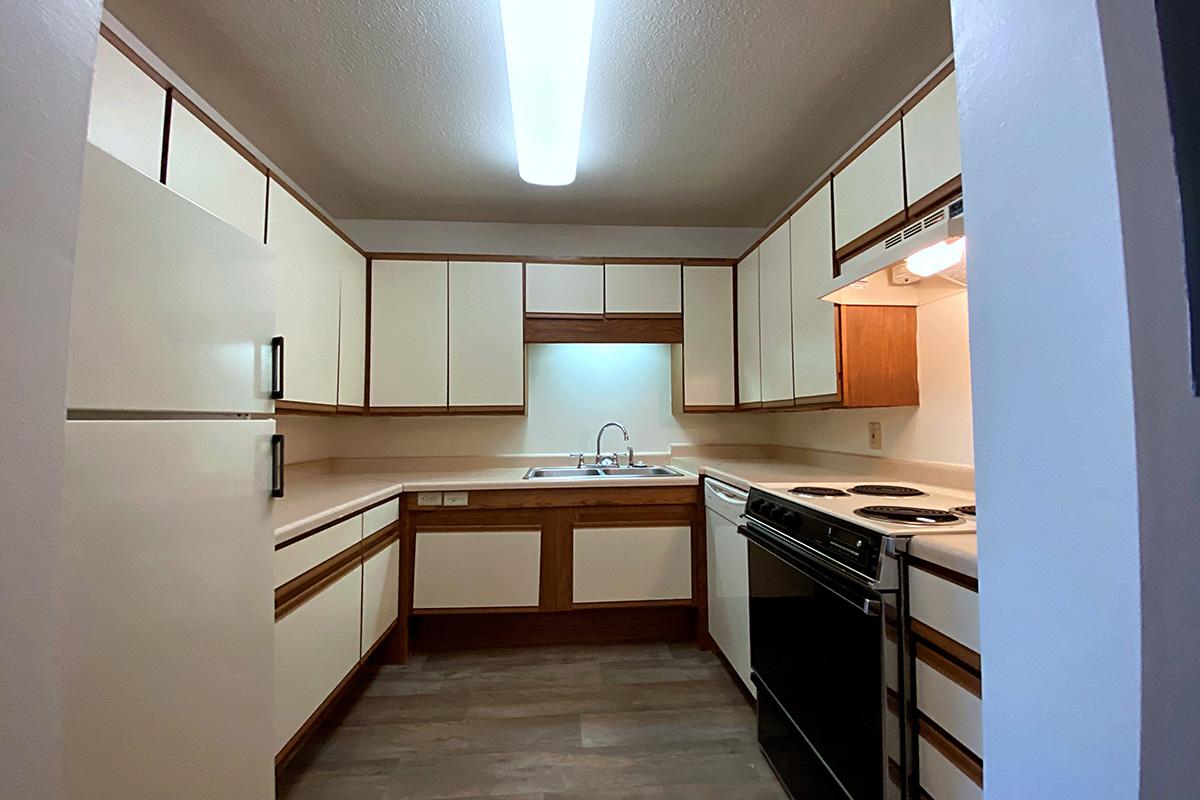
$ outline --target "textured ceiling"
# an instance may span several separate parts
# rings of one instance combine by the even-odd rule
[[[107,0],[107,8],[332,214],[339,217],[652,225],[764,226],[952,51],[948,0],[598,0],[578,178],[569,188],[533,187],[518,179],[497,0]]]

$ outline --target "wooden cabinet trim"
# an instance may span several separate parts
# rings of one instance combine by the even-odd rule
[[[162,88],[169,91],[172,87],[171,83],[139,54],[128,45],[109,27],[101,21],[100,28],[100,36],[109,42],[123,55]]]
[[[901,107],[901,114],[907,114],[939,85],[955,71],[955,60],[951,59],[936,73],[927,80]]]
[[[334,414],[338,411],[336,404],[316,403],[300,401],[275,400],[275,414]]]
[[[978,593],[978,579],[955,571],[944,566],[918,558],[909,556],[907,560],[911,568],[919,569],[974,592]]]
[[[983,788],[983,762],[947,732],[924,714],[918,711],[918,735],[951,763],[957,769],[972,780],[978,787]]]
[[[275,590],[275,621],[279,620],[317,595],[324,589],[362,564],[362,542],[360,541],[341,552],[282,585]]]
[[[958,175],[925,196],[911,203],[908,208],[908,219],[912,220],[923,216],[941,206],[949,202],[955,197],[962,194],[962,176]]]
[[[681,313],[661,317],[642,315],[617,317],[612,315],[565,318],[560,316],[554,317],[543,317],[526,314],[524,321],[524,342],[529,343],[656,343],[675,344],[683,342],[683,321]]]
[[[368,536],[362,541],[362,558],[364,562],[373,556],[386,549],[394,542],[400,539],[400,522],[396,521],[375,533]]]
[[[916,659],[929,666],[959,686],[978,698],[982,698],[982,686],[980,674],[972,671],[964,665],[940,651],[921,639],[917,639],[915,643]]]
[[[704,266],[731,266],[737,262],[733,259],[710,258],[638,257],[586,256],[547,256],[489,253],[447,253],[380,251],[368,251],[363,254],[372,259],[387,260],[479,261],[498,261],[545,264],[588,265],[620,264]]]
[[[908,210],[902,210],[836,250],[834,255],[835,265],[835,277],[840,274],[840,262],[848,259],[868,249],[884,239],[908,219]]]
[[[915,619],[910,619],[910,628],[913,635],[950,657],[975,675],[981,675],[981,656],[977,652],[924,623]]]
[[[434,506],[418,506],[415,493],[404,493],[401,505],[415,515],[430,514],[443,514],[448,516],[467,513],[473,510],[508,509],[532,511],[548,508],[608,506],[691,505],[698,502],[698,489],[696,485],[653,487],[630,486],[618,487],[499,489],[469,490],[468,506],[458,507]]]

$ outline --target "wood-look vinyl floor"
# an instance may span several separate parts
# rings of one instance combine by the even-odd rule
[[[292,800],[626,800],[786,800],[786,796],[757,748],[754,714],[716,657],[691,645],[665,644],[547,647],[419,655],[405,666],[382,666],[369,678],[361,695],[342,716],[320,729],[279,776],[277,797]]]

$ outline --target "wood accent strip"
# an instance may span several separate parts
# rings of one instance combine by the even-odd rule
[[[373,271],[373,261],[370,257],[366,258],[365,311],[364,365],[364,405],[363,414],[371,414],[371,398],[370,393],[371,381],[372,317],[372,293]]]
[[[717,258],[637,257],[587,256],[547,256],[493,253],[484,254],[476,253],[451,253],[384,251],[365,251],[364,255],[369,258],[381,260],[456,261],[494,261],[548,264],[571,264],[602,265],[608,263],[646,265],[655,264],[693,266],[731,266],[736,263],[736,259]]]
[[[908,219],[908,210],[902,210],[874,227],[835,251],[834,256],[835,262],[844,261],[868,249],[892,233]]]
[[[529,343],[657,343],[678,344],[683,342],[683,326],[682,315],[672,315],[666,318],[649,318],[642,316],[631,318],[540,318],[527,315],[524,322],[524,342]]]
[[[364,255],[374,260],[403,261],[486,261],[523,262],[531,260],[541,263],[539,259],[529,259],[523,256],[496,254],[440,253],[416,252],[381,251],[366,251]]]
[[[958,769],[973,781],[978,787],[983,788],[983,762],[947,732],[924,714],[918,711],[918,735],[932,746]]]
[[[568,508],[543,513],[539,607],[543,611],[563,610],[570,607],[572,559],[572,522],[573,512]]]
[[[468,506],[459,507],[431,506],[418,506],[415,493],[404,493],[401,504],[415,514],[436,513],[451,515],[463,514],[470,510],[511,509],[529,511],[550,508],[612,506],[687,505],[698,503],[697,485],[646,487],[639,486],[574,488],[570,487],[488,490],[469,490]]]
[[[795,399],[783,399],[785,400],[763,401],[760,406],[762,409],[777,409],[790,408],[795,405]]]
[[[891,129],[895,125],[901,122],[902,113],[898,110],[882,120],[872,132],[864,139],[848,154],[835,164],[831,171],[831,175],[835,177],[857,158]]]
[[[169,161],[170,133],[172,125],[172,115],[175,90],[169,87],[166,92],[161,148],[160,153],[160,168],[159,179],[162,184],[166,186]]]
[[[275,589],[275,621],[281,619],[331,584],[362,564],[362,542],[360,541],[343,551]]]
[[[981,675],[981,658],[980,654],[922,622],[912,618],[909,625],[913,635],[946,654],[974,673]]]
[[[681,504],[677,505],[619,506],[614,507],[582,508],[574,511],[574,528],[600,528],[617,526],[622,528],[679,526],[692,523],[695,509],[695,504]]]
[[[299,401],[283,400],[275,400],[275,414],[282,414],[294,413],[299,414],[336,414],[337,406],[333,404],[315,403]]]
[[[658,320],[672,320],[677,319],[682,321],[682,313],[678,312],[609,312],[605,311],[604,319],[615,320],[631,320],[635,319]]]
[[[539,613],[542,609],[538,606],[507,606],[503,607],[462,607],[424,608],[414,609],[412,613],[413,617],[467,614],[481,614],[485,615],[502,614],[522,614]]]
[[[256,169],[264,174],[269,174],[268,167],[244,145],[221,126],[206,112],[190,99],[173,86],[171,92],[172,98],[194,115],[207,127],[247,161]],[[281,181],[280,186],[285,185]]]
[[[525,312],[524,319],[547,319],[570,320],[604,320],[605,314],[601,312],[557,313],[555,312]]]
[[[742,411],[755,410],[759,410],[763,408],[763,404],[759,401],[752,402],[738,403],[737,406],[737,410]]]
[[[109,42],[122,54],[164,90],[169,90],[173,87],[170,82],[131,47],[127,44],[110,28],[101,21],[100,28],[100,36]]]
[[[475,415],[523,415],[527,412],[524,406],[486,405],[476,406],[448,406],[446,413],[452,416]]]
[[[369,406],[367,408],[367,414],[375,416],[444,416],[450,413],[447,406]]]
[[[916,658],[934,669],[952,681],[978,698],[982,698],[982,684],[980,675],[972,672],[962,665],[921,640],[917,640],[915,644]]]
[[[941,565],[916,557],[908,556],[907,561],[911,567],[924,571],[949,582],[978,593],[978,579],[958,572]]]
[[[539,645],[610,644],[655,641],[694,641],[696,633],[696,611],[690,606],[570,610],[541,613],[479,613],[414,616],[409,630],[414,649],[433,652],[456,650]]]
[[[642,608],[692,606],[692,598],[673,598],[672,599],[646,600],[604,601],[572,603],[571,610],[600,609]]]
[[[919,404],[918,363],[916,338],[917,324],[915,307],[842,305],[837,307],[840,324],[839,349],[841,366],[842,407],[876,407],[911,406]]]
[[[727,413],[739,411],[736,405],[723,406],[709,405],[690,405],[684,404],[682,409],[684,413]]]
[[[962,193],[962,176],[960,175],[951,179],[922,198],[909,204],[908,211],[908,217],[910,221],[921,217],[937,208],[949,202],[955,197]]]
[[[335,413],[340,414],[362,415],[366,413],[365,406],[344,405],[340,404],[335,406]]]
[[[362,540],[362,557],[364,561],[384,550],[400,538],[400,526],[398,520]]]
[[[955,67],[954,61],[952,58],[945,66],[927,80],[901,107],[901,113],[906,114],[910,112],[954,71]]]

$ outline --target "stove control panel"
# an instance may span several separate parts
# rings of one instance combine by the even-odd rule
[[[764,524],[768,528],[782,533],[785,537],[817,551],[840,565],[873,579],[878,575],[883,536],[878,533],[850,525],[821,513],[789,502],[756,489],[752,489],[747,502],[747,514],[750,519]]]

